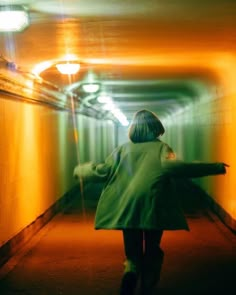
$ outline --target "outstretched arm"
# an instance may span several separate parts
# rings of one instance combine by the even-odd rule
[[[119,149],[116,149],[107,157],[104,163],[101,163],[97,164],[92,162],[89,162],[77,165],[74,169],[73,176],[77,179],[81,178],[85,181],[89,182],[93,182],[106,181],[117,163],[119,162]]]
[[[185,177],[192,178],[208,176],[213,175],[225,174],[226,172],[226,167],[230,166],[226,164],[221,162],[212,163],[198,162],[187,162],[176,160],[168,160],[162,162],[162,166],[165,173],[175,177]]]
[[[230,167],[226,163],[220,162],[211,163],[203,162],[187,162],[179,160],[177,160],[175,155],[172,149],[166,144],[163,148],[161,157],[162,167],[165,174],[176,177],[182,177],[193,178],[213,175],[224,174],[226,173],[226,167]]]
[[[107,163],[96,164],[92,162],[88,162],[86,163],[77,165],[74,169],[73,175],[75,179],[77,179],[81,178],[86,181],[104,181],[106,180],[110,170],[108,165],[105,164]]]

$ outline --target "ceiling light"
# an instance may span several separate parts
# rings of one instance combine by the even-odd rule
[[[103,109],[106,110],[107,110],[111,111],[115,109],[115,106],[112,101],[109,102],[103,105]]]
[[[77,73],[78,72],[80,68],[80,64],[79,63],[75,63],[65,62],[66,63],[62,63],[56,64],[56,66],[59,72],[62,74],[72,75]]]
[[[110,103],[112,99],[111,98],[110,96],[106,95],[101,95],[97,97],[97,101],[100,103]]]
[[[83,91],[87,93],[95,93],[100,89],[100,85],[99,80],[96,73],[91,69],[89,69],[86,73],[81,82],[81,86]]]
[[[95,93],[99,90],[100,86],[100,84],[96,83],[84,83],[83,85],[82,83],[82,88],[84,92],[89,93]]]
[[[19,32],[25,29],[29,24],[29,16],[27,12],[24,8],[23,6],[13,5],[9,5],[11,6],[0,6],[0,31],[3,32],[8,32],[12,31]]]
[[[114,108],[116,109],[111,110],[112,113],[123,126],[128,126],[129,124],[129,123],[126,117],[120,110],[121,109]]]

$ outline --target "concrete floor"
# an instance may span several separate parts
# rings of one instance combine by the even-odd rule
[[[0,295],[110,295],[119,295],[119,286],[122,275],[124,258],[123,253],[122,236],[120,231],[94,231],[93,225],[95,202],[88,198],[85,202],[85,210],[81,209],[81,200],[77,197],[69,208],[56,216],[14,257],[0,270]],[[236,236],[221,223],[216,216],[206,210],[194,204],[195,208],[188,210],[187,215],[191,231],[168,231],[164,233],[161,246],[165,253],[165,257],[158,294],[235,294],[236,272]]]

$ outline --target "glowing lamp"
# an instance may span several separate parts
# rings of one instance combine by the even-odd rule
[[[23,30],[27,27],[29,26],[29,16],[26,10],[25,10],[23,6],[9,5],[11,6],[0,6],[0,31],[3,32],[19,32]]]
[[[106,95],[101,95],[97,97],[97,100],[98,102],[103,104],[104,103],[110,103],[111,101],[111,97]]]
[[[121,125],[126,126],[130,125],[129,124],[129,123],[126,117],[119,109],[116,108],[111,111],[112,113],[118,120],[121,124]]]
[[[80,68],[80,64],[79,63],[75,63],[65,62],[67,63],[62,63],[56,64],[56,66],[59,72],[62,74],[72,75],[77,73],[78,72]]]
[[[99,90],[100,86],[98,83],[84,83],[83,85],[82,83],[82,88],[84,92],[89,93],[95,93]]]

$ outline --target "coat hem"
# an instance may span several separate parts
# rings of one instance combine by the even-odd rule
[[[189,227],[181,227],[177,228],[167,227],[151,227],[133,226],[113,226],[109,227],[101,226],[95,226],[94,229],[97,230],[124,230],[129,229],[138,230],[136,229],[145,230],[172,230],[170,231],[183,230],[190,231]]]

